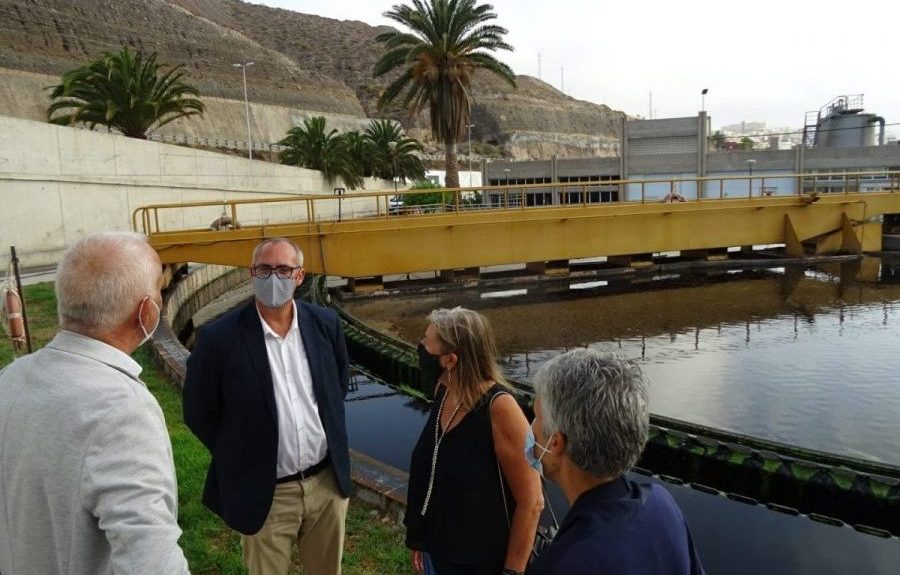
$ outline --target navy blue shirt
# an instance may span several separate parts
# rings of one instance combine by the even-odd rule
[[[554,541],[527,570],[527,575],[595,575],[604,574],[627,575],[700,575],[704,573],[685,519],[669,493],[662,486],[633,482],[622,478],[594,488],[580,495],[566,516]]]

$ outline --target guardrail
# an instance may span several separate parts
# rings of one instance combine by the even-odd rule
[[[496,210],[526,210],[565,207],[657,203],[695,203],[748,199],[766,200],[823,194],[851,194],[878,191],[900,192],[900,171],[865,171],[857,172],[649,179],[590,182],[466,187],[453,189],[385,190],[337,195],[320,194],[262,199],[215,201],[150,205],[136,209],[132,216],[133,229],[149,234],[170,231],[213,229],[258,225],[336,222],[347,220],[400,217]],[[442,195],[439,202],[421,200],[422,195]],[[185,210],[199,214],[195,218],[187,217]],[[790,194],[783,191],[788,182]],[[178,216],[166,215],[177,210]]]

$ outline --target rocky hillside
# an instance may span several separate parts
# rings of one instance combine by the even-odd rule
[[[342,21],[227,0],[0,0],[0,68],[4,77],[16,76],[15,71],[28,72],[0,93],[0,113],[41,119],[47,95],[33,92],[38,77],[50,79],[68,69],[122,45],[159,53],[161,62],[185,64],[186,73],[204,94],[224,101],[215,110],[232,110],[218,118],[208,118],[188,130],[206,137],[240,137],[243,127],[233,125],[243,96],[239,72],[232,64],[250,60],[256,64],[249,69],[248,91],[251,102],[284,112],[254,115],[254,138],[276,138],[305,117],[319,113],[344,119],[345,125],[370,117],[388,115],[401,120],[416,137],[427,137],[427,123],[399,111],[377,111],[376,102],[387,81],[373,78],[371,71],[382,50],[374,38],[383,30],[360,22]],[[473,90],[475,101],[473,139],[498,145],[506,155],[517,158],[537,158],[556,154],[566,157],[612,154],[621,113],[603,106],[568,98],[544,82],[522,75],[515,90],[493,77],[478,76]]]

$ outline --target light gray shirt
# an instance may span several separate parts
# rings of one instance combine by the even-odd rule
[[[123,352],[94,339],[63,330],[44,348],[11,364],[0,372],[0,574],[21,575],[187,574],[187,564],[177,542],[181,532],[177,524],[177,490],[171,446],[161,408],[138,377],[142,368]]]

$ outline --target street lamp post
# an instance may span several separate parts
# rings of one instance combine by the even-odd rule
[[[245,62],[241,63],[237,63],[233,64],[234,67],[241,68],[243,79],[243,87],[244,95],[248,138],[248,158],[252,160],[252,144],[250,120],[250,115],[248,95],[247,88],[246,69],[250,66],[254,65],[254,62]]]
[[[472,179],[472,155],[471,132],[473,127],[475,127],[475,124],[467,124],[468,134],[468,181],[470,188],[473,184]]]
[[[701,112],[705,112],[705,97],[708,92],[708,88],[703,88],[701,92]]]
[[[505,196],[504,207],[509,207],[509,176],[511,169],[509,168],[505,168],[503,169],[505,176],[505,185],[506,189],[505,192]]]
[[[754,159],[747,159],[746,162],[748,166],[749,174],[749,194],[752,198],[752,185],[753,171],[753,167],[757,161]]]

